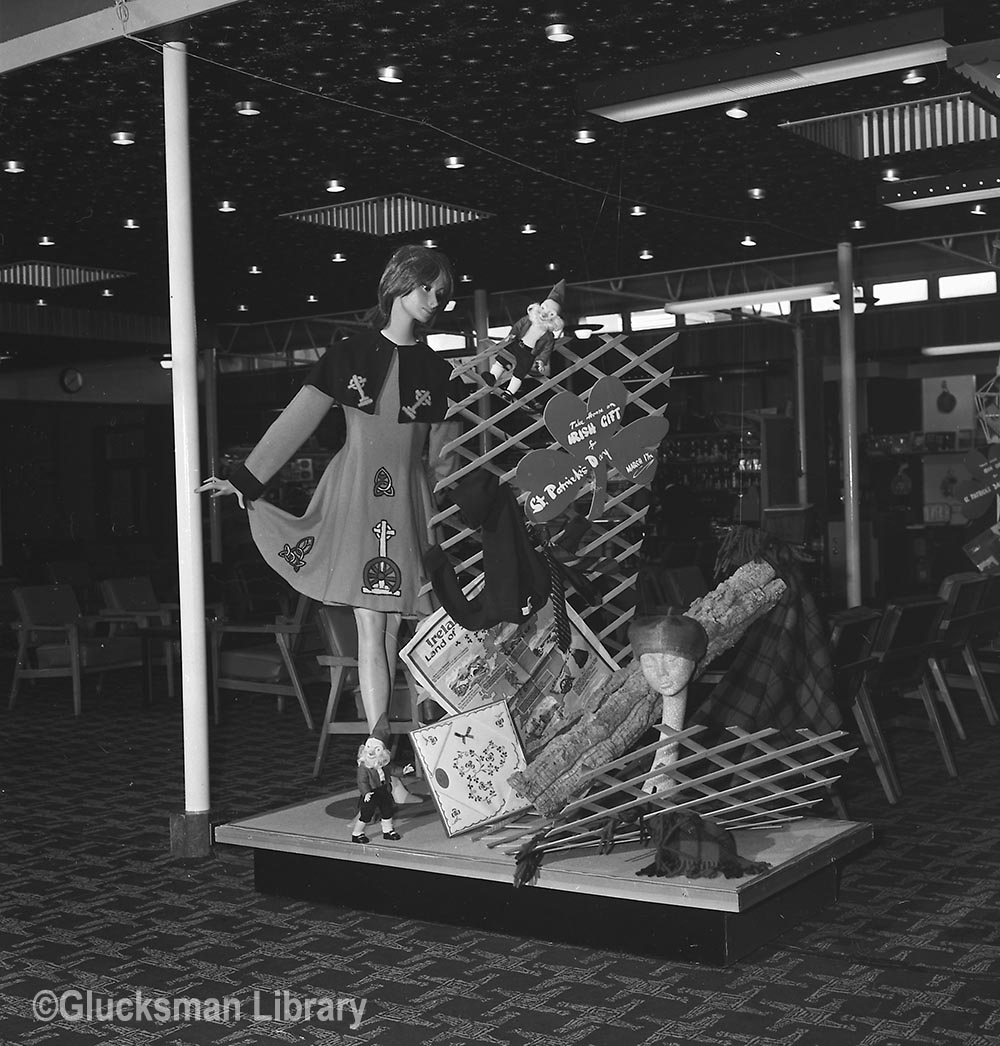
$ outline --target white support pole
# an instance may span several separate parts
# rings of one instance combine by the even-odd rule
[[[479,288],[474,290],[473,297],[473,320],[477,351],[489,336],[488,331],[489,327],[488,296],[486,289]],[[478,412],[484,420],[488,419],[490,412],[489,397],[485,397],[478,402]],[[490,432],[486,430],[483,434],[481,444],[483,454],[487,453],[493,447],[493,440]],[[483,371],[488,371],[490,364],[488,360],[479,367]]]
[[[839,242],[837,249],[838,268],[840,356],[843,493],[845,526],[846,595],[848,607],[860,606],[862,602],[861,584],[858,439],[857,428],[857,391],[853,267],[853,250],[850,242]]]
[[[195,488],[201,480],[198,405],[197,352],[189,146],[186,45],[169,41],[163,48],[165,159],[173,408],[179,570],[185,811],[171,816],[171,851],[176,857],[206,854],[210,850],[209,806],[208,701],[201,504]]]
[[[217,475],[220,463],[220,455],[218,425],[218,374],[217,353],[214,346],[201,353],[203,375],[206,463],[208,474]],[[208,498],[210,559],[212,563],[222,563],[222,498]]]
[[[807,400],[806,395],[804,330],[800,318],[793,314],[798,310],[793,309],[792,330],[794,345],[796,396],[795,412],[798,450],[798,501],[800,505],[808,504],[807,448],[806,427]]]

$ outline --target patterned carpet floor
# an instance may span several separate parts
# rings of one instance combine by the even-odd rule
[[[730,968],[721,969],[545,943],[257,895],[249,850],[218,845],[207,859],[177,860],[169,855],[169,815],[184,808],[180,704],[161,695],[144,707],[138,672],[124,673],[99,696],[87,687],[82,718],[74,720],[66,684],[37,685],[0,717],[4,754],[0,774],[4,870],[0,909],[0,1043],[24,1046],[303,1043],[447,1044],[525,1046],[718,1044],[983,1046],[1000,1042],[1000,730],[987,727],[978,706],[960,698],[970,741],[956,744],[961,777],[949,780],[930,734],[914,730],[889,733],[906,795],[896,808],[887,804],[863,752],[848,765],[842,791],[852,818],[875,825],[876,842],[842,863],[840,901]],[[354,739],[335,739],[322,781],[310,777],[316,742],[293,706],[279,715],[272,699],[258,695],[228,696],[223,723],[211,732],[213,820],[226,821],[352,787]],[[32,1011],[38,992],[65,993],[62,1014],[50,1021]],[[203,1014],[142,1009],[160,999],[204,1001]],[[238,1001],[226,1011],[211,1012],[214,999]],[[294,1007],[317,999],[309,1019]],[[91,1019],[73,1019],[89,1000]],[[321,713],[323,694],[315,693],[312,711]]]

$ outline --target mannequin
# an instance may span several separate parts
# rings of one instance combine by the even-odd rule
[[[381,277],[376,308],[369,315],[371,330],[332,345],[306,378],[303,386],[244,461],[227,478],[209,477],[196,490],[217,497],[233,494],[248,511],[251,533],[263,557],[293,588],[323,603],[352,606],[358,633],[360,691],[370,733],[387,718],[396,672],[401,619],[424,616],[435,609],[430,593],[419,594],[426,583],[421,558],[431,542],[427,521],[434,512],[429,478],[423,467],[422,450],[430,435],[429,464],[438,479],[448,474],[438,450],[447,436],[443,423],[448,407],[449,364],[426,345],[422,334],[453,291],[451,264],[442,254],[423,247],[405,246],[394,253]],[[292,515],[260,498],[265,486],[313,432],[329,409],[338,405],[345,410],[347,436],[343,449],[331,460],[302,516]],[[392,797],[397,804],[423,801],[407,791],[399,777],[392,777]]]

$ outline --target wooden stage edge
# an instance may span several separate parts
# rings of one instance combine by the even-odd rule
[[[837,861],[873,840],[871,824],[807,817],[776,828],[734,831],[739,855],[771,864],[767,873],[734,879],[651,878],[635,874],[652,860],[652,850],[637,843],[620,844],[605,856],[592,847],[546,855],[534,886],[513,888],[514,856],[487,847],[476,832],[448,838],[432,802],[403,806],[395,819],[401,842],[382,842],[379,821],[369,826],[370,845],[351,844],[350,823],[356,810],[357,793],[352,791],[215,826],[215,842],[253,849],[256,889],[263,893],[536,939],[714,965],[731,964],[837,900]]]

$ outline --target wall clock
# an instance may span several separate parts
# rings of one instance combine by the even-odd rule
[[[74,393],[79,392],[83,385],[83,377],[80,371],[74,368],[67,368],[62,370],[59,376],[59,383],[63,390],[68,393]]]

